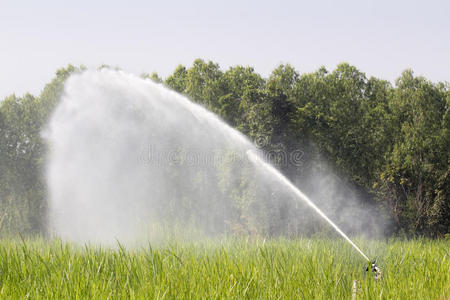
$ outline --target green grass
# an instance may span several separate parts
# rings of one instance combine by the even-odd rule
[[[58,241],[45,242],[41,240],[0,240],[0,298],[63,299],[114,299],[133,298],[144,299],[205,298],[220,299],[224,298],[275,299],[351,299],[353,280],[359,280],[357,299],[450,299],[450,242],[425,240],[401,241],[392,240],[387,242],[357,240],[364,250],[368,248],[369,256],[377,256],[383,275],[381,280],[376,280],[364,271],[366,264],[362,257],[342,240],[303,239],[294,241],[282,239],[248,242],[244,240],[207,241],[191,243],[170,243],[153,249],[150,245],[141,248],[127,249],[120,247],[109,249],[91,246],[80,247]]]

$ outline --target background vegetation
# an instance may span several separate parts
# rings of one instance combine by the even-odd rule
[[[361,201],[375,205],[393,222],[389,234],[401,232],[410,235],[440,236],[450,231],[450,111],[450,92],[448,83],[433,83],[422,77],[415,76],[411,70],[404,71],[393,85],[386,81],[366,76],[354,66],[344,63],[331,72],[322,67],[314,73],[301,74],[289,65],[281,65],[274,69],[268,78],[263,78],[250,67],[236,66],[224,71],[215,63],[197,59],[190,68],[181,65],[163,81],[156,73],[141,76],[161,83],[185,95],[221,116],[228,123],[246,135],[267,152],[290,153],[300,150],[303,156],[303,164],[278,164],[279,169],[291,179],[300,178],[312,170],[317,157],[325,158],[340,178],[356,190]],[[46,156],[46,148],[41,133],[61,95],[65,81],[71,73],[83,69],[69,66],[56,72],[56,76],[43,90],[39,97],[28,94],[22,97],[11,95],[1,101],[0,112],[0,229],[4,234],[46,234],[46,190],[43,176]]]

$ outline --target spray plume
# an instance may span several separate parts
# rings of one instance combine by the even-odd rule
[[[90,242],[113,245],[118,241],[128,244],[148,238],[148,230],[178,222],[182,228],[194,227],[211,234],[225,232],[225,220],[230,219],[233,212],[225,186],[230,180],[224,182],[221,188],[216,178],[229,169],[226,161],[219,160],[230,152],[243,153],[254,146],[245,137],[222,121],[214,114],[183,96],[156,83],[119,71],[104,69],[100,71],[87,71],[73,75],[66,81],[64,93],[50,120],[44,135],[49,146],[46,175],[49,198],[49,224],[51,233],[64,239],[82,243]],[[231,161],[228,165],[232,166],[236,163]]]
[[[179,224],[184,234],[192,227],[213,235],[258,225],[274,232],[273,228],[286,222],[286,216],[276,214],[282,201],[272,201],[270,189],[278,189],[255,175],[255,170],[265,169],[314,209],[367,260],[367,256],[313,203],[276,170],[259,159],[255,153],[257,149],[246,137],[226,124],[214,114],[183,96],[149,80],[145,80],[123,72],[103,69],[99,71],[86,71],[71,76],[66,83],[64,93],[50,120],[44,135],[49,146],[46,175],[49,198],[49,220],[50,232],[66,240],[82,243],[90,242],[111,245],[119,241],[127,244],[152,239],[149,234],[155,227],[167,224]],[[254,165],[247,164],[246,152]],[[292,215],[292,221],[301,219]],[[305,216],[302,224],[307,224]]]
[[[297,188],[285,177],[277,170],[273,167],[264,161],[256,155],[254,151],[248,149],[247,154],[250,160],[255,164],[259,166],[269,173],[277,178],[281,183],[292,191],[299,198],[303,200],[321,216],[325,220],[347,241],[368,261],[371,261],[348,236],[333,222],[304,194]]]

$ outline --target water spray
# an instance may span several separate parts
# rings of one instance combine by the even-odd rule
[[[222,153],[246,151],[250,159],[262,170],[266,169],[308,204],[342,236],[369,262],[369,258],[305,195],[275,169],[258,157],[256,148],[246,137],[225,123],[213,113],[183,96],[160,85],[123,72],[104,69],[100,71],[86,71],[72,75],[65,83],[64,92],[43,134],[49,147],[46,169],[46,179],[49,197],[48,202],[49,230],[61,239],[82,243],[90,242],[116,246],[118,239],[122,243],[139,244],[143,236],[147,236],[146,227],[166,221],[167,216],[176,217],[178,222],[182,223],[192,216],[199,219],[199,229],[209,233],[221,233],[224,229],[224,220],[229,218],[225,208],[229,199],[223,192],[212,175],[217,173],[217,164],[211,163],[202,164],[197,158],[216,156],[214,149],[220,149]],[[181,208],[181,196],[186,194],[189,199],[196,199],[198,209]],[[177,163],[180,149],[194,155],[195,167],[187,155],[183,164]],[[197,188],[192,183],[192,177],[200,175]],[[167,207],[168,203],[178,209],[174,211]],[[216,196],[214,201],[209,201],[212,194]]]
[[[172,224],[188,222],[195,218],[200,220],[197,230],[210,234],[222,233],[224,221],[228,216],[224,208],[228,199],[221,194],[213,177],[208,175],[217,173],[216,150],[242,153],[246,149],[253,147],[252,143],[243,135],[225,123],[213,113],[185,97],[158,84],[121,71],[103,69],[99,71],[89,70],[71,75],[65,83],[64,92],[55,109],[43,134],[49,146],[49,152],[46,161],[46,177],[48,196],[49,231],[64,240],[83,244],[92,243],[116,247],[118,241],[125,245],[137,245],[154,238],[153,224]],[[186,198],[196,200],[196,209],[180,205]],[[191,182],[194,176],[200,179],[195,183]],[[208,201],[214,193],[216,201]]]
[[[278,180],[291,190],[299,198],[303,200],[311,207],[324,219],[347,241],[355,248],[358,252],[362,256],[369,262],[371,261],[350,238],[333,222],[304,194],[297,188],[284,176],[277,170],[272,166],[261,159],[254,151],[248,150],[246,153],[251,162],[263,168],[268,172],[275,176]]]

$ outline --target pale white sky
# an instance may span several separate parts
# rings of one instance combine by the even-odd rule
[[[179,63],[189,66],[198,57],[217,62],[225,69],[237,64],[254,66],[264,77],[279,63],[291,63],[300,73],[313,71],[323,65],[332,70],[339,62],[347,61],[367,74],[393,81],[405,68],[412,68],[416,74],[423,75],[433,81],[450,81],[450,1],[441,0],[415,1],[380,0],[376,1],[312,1],[234,1],[197,1],[118,1],[110,0],[104,1],[0,0],[0,100],[12,93],[20,95],[28,91],[38,95],[45,84],[51,80],[57,68],[72,64],[96,67],[103,63],[118,66],[127,71],[137,74],[156,71],[164,77],[170,74]]]

